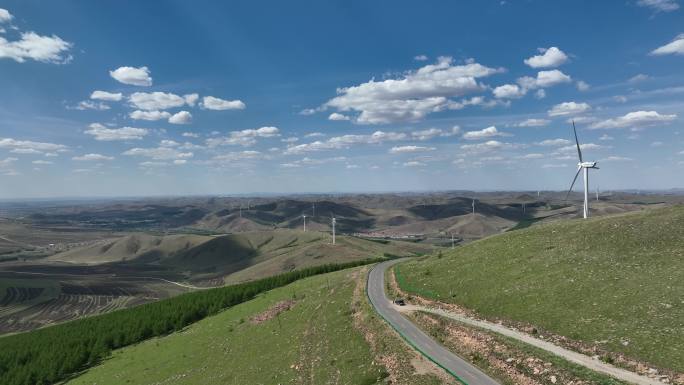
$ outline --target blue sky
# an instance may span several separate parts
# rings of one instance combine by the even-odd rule
[[[684,10],[678,0],[405,2],[401,1],[288,2],[130,1],[45,1],[0,1],[0,198],[37,197],[432,190],[565,189],[571,180],[577,164],[568,121],[575,118],[586,159],[598,161],[601,168],[590,177],[603,190],[629,188],[653,189],[684,187]]]

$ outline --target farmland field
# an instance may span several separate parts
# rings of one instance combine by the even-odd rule
[[[0,334],[25,331],[79,318],[137,305],[186,292],[188,289],[161,280],[151,273],[149,279],[131,273],[129,277],[92,272],[88,267],[70,266],[61,266],[56,270],[43,265],[31,266],[21,266],[22,273],[17,273],[6,264],[0,270]]]

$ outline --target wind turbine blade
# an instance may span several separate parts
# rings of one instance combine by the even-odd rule
[[[567,193],[565,198],[566,202],[568,198],[570,193],[571,193],[575,183],[582,169],[581,165],[578,169],[576,174],[570,187],[570,188]]]
[[[575,126],[574,120],[572,120],[573,129],[576,142],[577,149],[580,162],[583,162],[583,160],[579,142],[578,139]]]

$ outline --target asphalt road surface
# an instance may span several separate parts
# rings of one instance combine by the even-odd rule
[[[471,385],[501,385],[471,364],[451,352],[434,340],[405,317],[396,309],[391,300],[386,297],[384,274],[387,268],[402,260],[391,260],[379,264],[373,267],[368,276],[367,291],[370,301],[378,313],[413,346],[434,362],[466,384]]]

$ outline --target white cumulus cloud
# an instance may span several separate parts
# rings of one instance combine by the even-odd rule
[[[524,60],[525,64],[533,68],[550,68],[557,67],[563,64],[568,61],[568,56],[564,52],[558,48],[554,46],[547,49],[541,48],[539,49],[542,54],[534,56]]]
[[[135,110],[129,113],[129,117],[136,120],[142,120],[155,121],[172,117],[169,112],[156,110],[150,111]]]
[[[464,104],[448,99],[484,90],[485,86],[479,83],[476,79],[501,72],[503,69],[490,68],[469,60],[464,65],[453,65],[453,59],[449,57],[441,57],[436,64],[427,65],[396,78],[379,81],[371,80],[356,86],[337,89],[337,96],[326,103],[322,108],[334,108],[341,112],[358,112],[355,122],[361,124],[380,124],[396,122],[421,120],[428,114],[448,109],[463,109]]]
[[[377,131],[369,135],[345,135],[331,138],[326,141],[318,141],[291,146],[284,151],[285,155],[296,154],[301,154],[309,152],[349,148],[355,145],[364,144],[377,144],[385,142],[390,142],[404,140],[409,137],[404,133]]]
[[[92,123],[85,132],[88,135],[93,136],[95,140],[102,141],[113,141],[136,140],[140,140],[150,132],[147,129],[130,127],[116,128],[108,128],[99,123]]]
[[[72,48],[73,44],[63,40],[59,37],[55,35],[49,36],[43,36],[31,31],[32,32],[21,32],[19,40],[13,41],[9,41],[3,37],[0,37],[0,59],[7,58],[23,63],[27,60],[33,60],[46,63],[52,63],[61,64],[69,62],[72,57],[67,52]]]
[[[153,80],[151,76],[148,67],[145,66],[136,68],[136,67],[123,66],[109,72],[111,77],[120,82],[124,84],[140,86],[151,86]]]
[[[566,146],[572,143],[570,140],[557,138],[559,139],[549,139],[536,143],[537,144],[543,146]]]
[[[257,138],[265,138],[276,137],[280,135],[278,127],[269,126],[256,129],[247,129],[239,131],[233,131],[226,137],[219,137],[207,139],[206,143],[210,147],[214,147],[228,145],[235,145],[250,146],[256,144]]]
[[[132,156],[138,156],[147,157],[156,160],[163,160],[180,159],[191,158],[194,154],[191,152],[182,152],[174,148],[166,147],[158,147],[156,148],[133,148],[128,150],[123,153],[123,155]]]
[[[656,111],[634,111],[622,116],[601,121],[595,122],[588,127],[591,129],[603,129],[626,128],[638,129],[650,126],[665,124],[673,121],[677,118],[677,114],[661,114]]]
[[[531,118],[524,121],[520,122],[515,125],[518,127],[540,127],[548,125],[552,121],[545,119],[537,119]]]
[[[109,161],[114,159],[114,157],[106,156],[101,154],[95,153],[88,153],[90,154],[85,154],[81,156],[76,156],[72,158],[72,160],[79,161]]]
[[[13,19],[13,15],[7,10],[2,8],[0,8],[0,23],[5,23],[9,22]]]
[[[168,122],[174,124],[190,124],[192,121],[192,116],[190,112],[186,111],[181,111],[173,115],[168,118]]]
[[[328,120],[335,121],[346,121],[351,119],[347,116],[343,114],[337,113],[336,112],[329,115]]]
[[[517,83],[526,90],[530,90],[540,88],[546,88],[565,83],[569,83],[572,81],[571,77],[559,70],[550,70],[546,71],[538,71],[536,78],[530,77],[529,76],[518,78]]]
[[[573,115],[583,113],[590,110],[591,106],[586,103],[579,103],[573,101],[569,102],[564,102],[553,106],[548,112],[548,116],[560,116]]]
[[[671,54],[684,55],[684,34],[680,34],[671,42],[652,51],[650,55],[667,55]]]
[[[496,87],[493,91],[494,96],[497,98],[506,98],[510,99],[523,97],[527,92],[519,86],[515,84],[506,84],[501,86]]]
[[[22,140],[18,140],[10,138],[0,138],[0,148],[9,149],[16,153],[21,153],[24,151],[28,151],[23,153],[38,153],[46,151],[54,152],[55,151],[63,151],[67,149],[67,146],[59,144],[50,143],[46,142],[39,142]]]
[[[129,95],[129,102],[138,109],[145,110],[164,110],[172,108],[181,107],[185,105],[187,101],[184,97],[172,93],[158,92],[153,92],[149,93],[143,92],[137,92]]]
[[[88,100],[87,100],[79,102],[76,106],[70,107],[72,106],[67,106],[67,109],[84,110],[97,110],[101,111],[105,110],[109,110],[110,108],[108,105],[102,102],[95,102]]]
[[[408,145],[406,146],[398,146],[392,147],[389,151],[389,153],[394,154],[412,153],[419,152],[433,151],[436,149],[433,147],[418,146],[412,145]]]
[[[492,137],[503,136],[510,136],[510,134],[505,133],[498,131],[495,126],[491,126],[481,130],[471,131],[465,132],[462,137],[467,140],[478,140]]]
[[[106,101],[118,101],[122,100],[123,97],[122,93],[111,93],[106,91],[96,90],[95,92],[94,90],[90,96],[90,99]]]
[[[211,96],[205,96],[202,101],[201,106],[202,108],[212,110],[242,110],[246,108],[245,103],[240,100],[226,100]]]
[[[477,154],[481,153],[485,153],[498,150],[511,149],[516,148],[521,146],[519,145],[510,143],[502,142],[495,140],[491,140],[486,142],[474,144],[465,144],[460,146],[461,149],[468,153]]]

